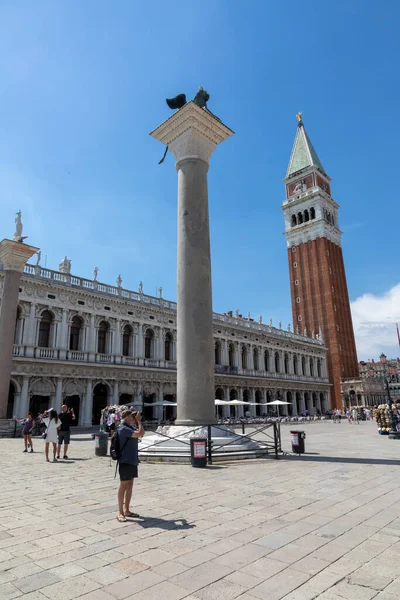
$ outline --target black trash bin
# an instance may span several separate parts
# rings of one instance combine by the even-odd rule
[[[206,467],[207,463],[207,438],[191,438],[190,442],[191,446],[191,461],[192,467],[198,467],[202,468]]]
[[[101,432],[97,434],[95,434],[95,455],[98,456],[105,456],[107,455],[108,445],[108,440],[109,438],[108,433]]]
[[[305,443],[306,433],[303,431],[296,430],[298,431],[290,431],[291,437],[292,451],[295,453],[300,454],[305,453]]]

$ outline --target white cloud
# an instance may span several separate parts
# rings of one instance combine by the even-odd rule
[[[396,357],[400,355],[400,349],[397,341],[396,322],[400,322],[400,282],[381,296],[376,296],[372,294],[364,294],[351,303],[351,308],[358,355],[359,360],[377,359],[382,351],[389,357]]]

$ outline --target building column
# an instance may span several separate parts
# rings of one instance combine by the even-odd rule
[[[115,357],[115,363],[117,364],[121,364],[122,360],[121,331],[121,323],[119,319],[116,319],[114,335],[113,336],[113,342],[112,353]]]
[[[59,351],[59,360],[65,360],[68,347],[68,326],[67,322],[68,310],[66,309],[62,309],[62,317],[61,321],[58,325],[57,337],[55,346]]]
[[[119,384],[117,380],[115,380],[113,386],[113,392],[112,401],[114,405],[119,405]]]
[[[254,366],[253,353],[254,348],[250,343],[247,347],[248,354],[247,359],[247,369],[252,370],[254,370]]]
[[[86,391],[84,405],[84,420],[82,424],[86,426],[92,425],[93,398],[93,385],[92,380],[87,380],[86,387]]]
[[[25,332],[25,339],[24,343],[26,347],[25,352],[25,356],[31,358],[34,356],[34,352],[36,332],[36,304],[32,302],[30,305],[29,314],[26,325]]]
[[[29,386],[30,376],[23,376],[23,382],[21,390],[19,408],[19,412],[16,416],[21,418],[25,416],[29,409]]]
[[[156,408],[156,419],[158,420],[162,420],[164,415],[164,406],[160,406]],[[162,402],[164,401],[163,388],[163,383],[161,382],[159,383],[158,396],[158,402]]]
[[[139,380],[138,384],[137,393],[137,399],[138,403],[137,410],[143,412],[143,391],[142,384]]]
[[[96,348],[95,329],[95,315],[91,313],[90,317],[89,330],[87,350],[89,353],[89,361],[94,363],[95,359]]]
[[[140,323],[138,330],[137,337],[137,342],[136,346],[137,350],[138,365],[143,367],[144,363],[144,336],[143,327]]]
[[[61,412],[61,407],[63,402],[62,393],[62,389],[63,381],[61,378],[57,378],[56,383],[56,390],[54,404],[53,408],[57,411],[57,413]]]
[[[15,327],[19,294],[19,290],[21,275],[28,260],[38,249],[34,247],[26,245],[22,243],[5,239],[0,244],[0,263],[3,263],[4,274],[2,300],[0,311],[0,419],[6,419],[12,367]]]
[[[13,417],[20,418],[20,410],[21,396],[21,392],[15,392],[14,394],[14,398],[12,415]]]

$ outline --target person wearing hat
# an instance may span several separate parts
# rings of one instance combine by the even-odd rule
[[[125,410],[122,414],[122,423],[115,435],[119,435],[119,441],[120,453],[119,464],[120,486],[118,492],[118,506],[119,512],[117,518],[119,522],[125,522],[127,517],[137,517],[138,515],[130,511],[130,503],[132,494],[134,479],[138,477],[138,439],[144,436],[144,430],[141,421],[140,413],[129,410]]]

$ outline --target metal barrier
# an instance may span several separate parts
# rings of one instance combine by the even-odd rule
[[[22,424],[18,428],[18,421],[14,419],[9,419],[0,423],[0,438],[4,437],[11,438],[15,438],[21,436]]]
[[[261,425],[253,424],[247,424],[243,422],[237,422],[229,426],[234,430],[241,428],[241,434],[232,431],[232,439],[224,443],[217,444],[213,438],[213,431],[215,439],[215,430],[221,430],[224,434],[222,437],[229,439],[226,435],[227,428],[222,425],[215,424],[204,426],[197,426],[187,430],[184,435],[178,436],[168,435],[160,429],[156,432],[159,439],[152,444],[146,444],[144,448],[139,448],[139,458],[141,454],[151,459],[152,453],[148,451],[159,446],[162,453],[162,445],[167,440],[178,440],[188,452],[175,452],[169,457],[184,458],[190,456],[190,440],[196,432],[203,434],[205,429],[207,430],[207,450],[208,464],[212,464],[214,460],[222,457],[226,459],[228,458],[237,459],[253,453],[259,458],[273,455],[277,460],[282,452],[281,441],[280,422],[265,423]],[[257,443],[257,449],[229,450],[229,446],[238,445],[238,439]],[[180,427],[176,425],[168,425],[169,428]]]

